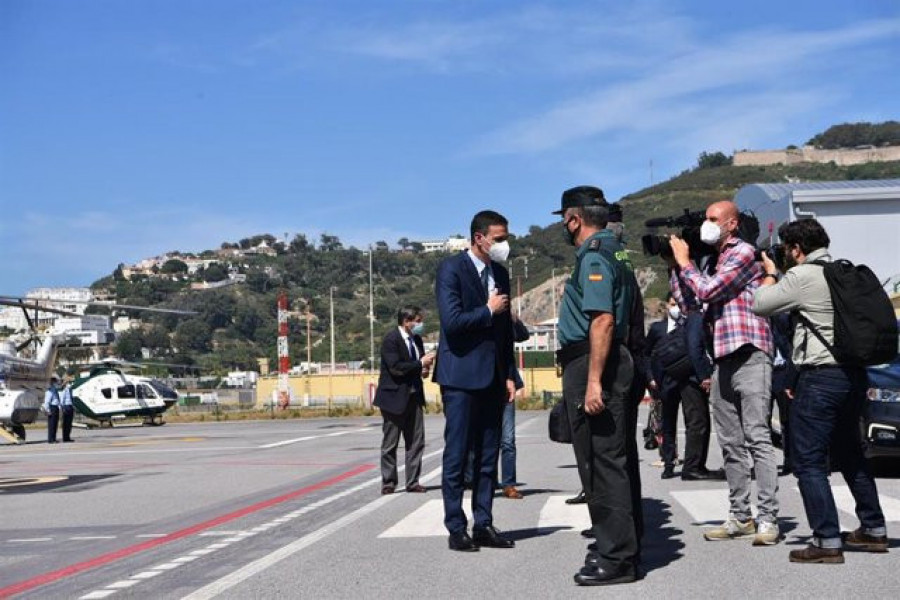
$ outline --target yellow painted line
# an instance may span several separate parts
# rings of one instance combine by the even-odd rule
[[[25,486],[47,484],[67,480],[69,476],[46,476],[44,477],[5,478],[0,478],[0,488],[20,487]]]

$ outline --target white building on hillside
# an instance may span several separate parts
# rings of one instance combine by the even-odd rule
[[[83,315],[86,308],[85,302],[93,300],[90,288],[61,287],[59,288],[37,288],[30,291],[26,294],[26,299],[37,303],[42,306],[74,313],[78,315]],[[5,327],[14,331],[23,331],[28,329],[28,322],[21,308],[13,307],[8,307],[0,311],[0,327]],[[39,316],[35,325],[52,327],[60,315],[54,313],[37,311]],[[29,315],[34,319],[35,310],[29,309]]]

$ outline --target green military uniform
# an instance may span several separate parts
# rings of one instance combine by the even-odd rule
[[[624,341],[627,336],[629,323],[628,316],[632,299],[632,289],[625,281],[624,266],[620,265],[614,255],[602,249],[605,234],[613,234],[604,230],[588,238],[576,251],[576,267],[566,284],[559,313],[558,330],[560,344],[564,346],[587,340],[590,321],[590,313],[597,312],[613,313],[615,319],[615,341]]]
[[[627,436],[636,434],[630,418],[631,386],[634,370],[631,355],[624,345],[628,332],[633,286],[624,265],[601,247],[604,232],[591,235],[576,251],[576,267],[566,285],[559,313],[558,331],[563,353],[576,348],[575,359],[570,352],[563,368],[563,394],[572,431],[572,438],[579,474],[586,496],[597,548],[590,556],[606,572],[633,575],[638,552],[638,534],[635,522],[634,495],[627,448]],[[596,415],[588,415],[583,411],[587,386],[589,351],[584,348],[588,342],[591,317],[593,313],[609,313],[615,317],[614,338],[604,367],[601,381],[604,410]]]

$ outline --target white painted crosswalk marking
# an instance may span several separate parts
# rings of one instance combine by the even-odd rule
[[[447,531],[443,522],[444,517],[443,500],[435,499],[427,502],[390,528],[378,536],[382,538],[447,536]],[[463,501],[463,507],[468,521],[472,522],[472,517],[469,500],[466,496]]]
[[[728,490],[720,488],[712,489],[688,490],[671,491],[670,494],[684,510],[686,510],[696,524],[718,525],[728,516],[729,508]],[[755,517],[755,507],[751,508]]]
[[[832,486],[832,490],[837,508],[842,511],[855,516],[855,501],[848,486]],[[900,522],[900,500],[880,494],[879,499],[886,521]]]
[[[545,503],[540,512],[538,523],[538,529],[563,530],[578,532],[591,526],[589,513],[586,505],[569,505],[565,503],[566,496],[551,496]]]

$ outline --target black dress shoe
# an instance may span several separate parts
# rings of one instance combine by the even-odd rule
[[[450,534],[448,541],[448,546],[450,550],[464,552],[475,552],[479,550],[479,548],[474,542],[472,538],[465,531],[458,533]]]
[[[715,478],[711,472],[695,471],[683,471],[681,475],[681,479],[685,481],[702,481],[711,480]]]
[[[674,468],[671,466],[666,466],[663,471],[661,475],[661,479],[670,479],[674,477],[675,477]]]
[[[381,493],[382,495],[386,495],[393,494],[395,491],[395,486],[390,484],[387,484],[382,486]]]
[[[586,503],[586,493],[582,490],[579,494],[574,497],[566,499],[564,503],[571,505],[582,504]]]
[[[704,468],[699,471],[708,477],[706,478],[710,480],[725,481],[726,477],[724,469],[715,469],[711,470]]]
[[[589,528],[581,531],[581,536],[586,538],[593,539],[595,538],[595,534],[593,528]]]
[[[473,532],[472,539],[476,545],[484,547],[501,548],[513,548],[515,545],[514,541],[506,538],[493,526],[483,528],[473,528]]]
[[[625,563],[620,568],[612,570],[597,566],[584,566],[574,577],[575,582],[579,585],[586,586],[592,586],[609,585],[634,582],[636,579],[631,563]]]

